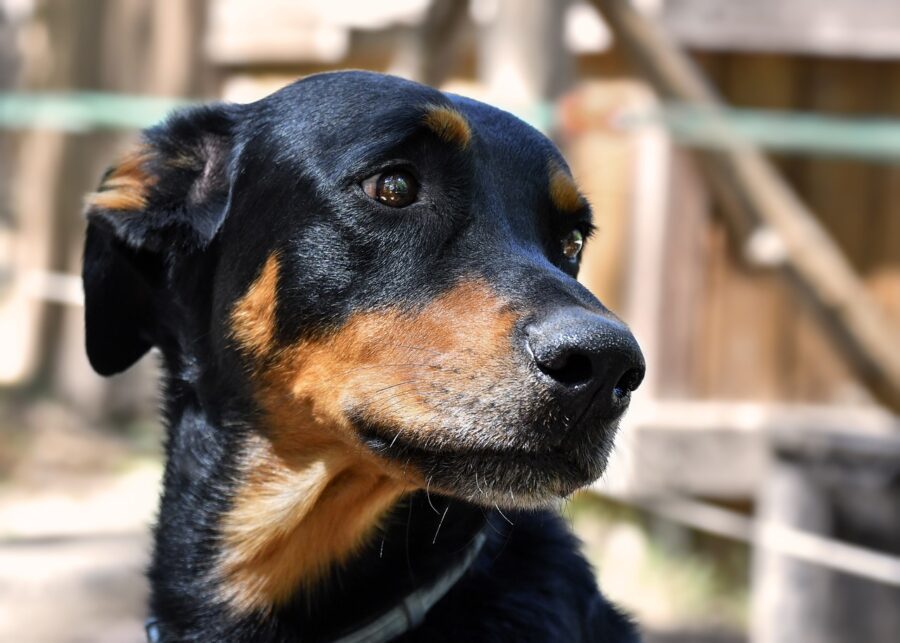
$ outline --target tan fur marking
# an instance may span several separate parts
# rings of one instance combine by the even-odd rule
[[[552,203],[559,210],[567,213],[576,211],[584,205],[584,199],[571,176],[555,161],[550,161],[548,165],[549,183],[549,192]]]
[[[270,349],[275,327],[276,292],[279,268],[278,257],[274,253],[268,257],[259,276],[233,308],[231,316],[232,335],[247,352],[256,355],[263,355]]]
[[[142,147],[126,156],[114,168],[102,183],[98,191],[87,196],[86,205],[90,208],[130,211],[137,211],[146,208],[147,192],[156,182],[156,178],[147,172],[146,165],[151,158],[151,151],[146,147]]]
[[[405,494],[426,484],[421,474],[376,456],[362,444],[346,414],[348,408],[391,426],[402,426],[406,439],[445,440],[440,427],[424,421],[461,394],[489,390],[497,372],[509,372],[510,337],[517,315],[481,281],[463,282],[415,312],[393,309],[355,314],[337,332],[273,352],[269,350],[273,330],[274,284],[277,278],[277,260],[270,257],[258,278],[235,306],[232,316],[234,335],[251,356],[266,357],[265,366],[258,371],[257,398],[265,414],[265,435],[255,439],[243,465],[244,479],[222,524],[223,550],[216,572],[222,597],[238,611],[273,608],[291,596],[298,587],[312,585],[332,566],[345,560],[376,530],[380,517]]]
[[[223,585],[223,598],[240,612],[256,609],[268,609],[285,601],[302,585],[314,582],[334,564],[339,563],[358,547],[376,525],[378,519],[399,497],[404,487],[371,465],[352,457],[343,447],[312,449],[302,456],[259,437],[245,462],[247,479],[222,525],[224,544],[220,573],[228,580]]]
[[[447,142],[456,144],[463,148],[467,147],[471,139],[471,128],[464,116],[457,110],[449,107],[437,105],[427,105],[425,111],[423,121],[438,137]]]

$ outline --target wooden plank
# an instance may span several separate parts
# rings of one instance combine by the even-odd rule
[[[620,503],[633,506],[665,518],[669,521],[703,532],[751,544],[759,550],[780,554],[824,568],[854,576],[854,580],[873,581],[894,587],[900,587],[900,557],[869,548],[852,545],[840,540],[782,524],[767,523],[749,518],[744,514],[712,503],[671,494],[664,494],[651,497],[611,493],[598,483],[591,491]],[[869,608],[880,613],[890,613],[892,609],[868,603]],[[810,640],[807,635],[789,641]],[[853,633],[839,641],[845,641],[854,639]],[[897,626],[886,631],[895,635]],[[897,604],[892,600],[887,606]],[[824,643],[817,638],[815,643]],[[855,601],[846,601],[852,605]]]
[[[754,0],[666,0],[661,15],[662,23],[680,43],[693,48],[723,51],[785,52],[804,54],[890,58],[900,56],[900,3],[892,0]]]
[[[725,299],[726,346],[722,347],[715,380],[721,387],[713,396],[739,399],[786,400],[792,396],[785,378],[791,366],[790,354],[785,352],[785,321],[791,318],[789,297],[777,275],[767,271],[753,270],[739,260],[742,249],[738,243],[732,243],[727,249],[725,285],[719,295]],[[789,57],[776,54],[754,54],[727,56],[727,74],[720,88],[728,102],[744,107],[764,109],[788,109],[794,102],[797,94],[795,66]]]
[[[207,55],[214,64],[235,66],[296,64],[302,62],[337,64],[345,58],[351,44],[351,30],[358,28],[372,29],[385,28],[397,23],[409,25],[421,19],[428,3],[419,0],[388,3],[349,3],[338,0],[326,3],[298,2],[291,0],[258,0],[252,3],[241,0],[212,0],[210,4],[208,29],[205,44]]]
[[[867,283],[894,319],[900,320],[900,165],[879,166],[874,170],[872,207],[874,212],[867,242],[866,250],[871,258],[873,269],[867,277]],[[879,81],[881,101],[877,108],[879,113],[900,117],[900,62],[883,66]]]
[[[854,160],[807,158],[797,161],[797,183],[806,201],[856,270],[863,271],[871,264],[865,248],[867,231],[871,225],[872,177],[875,170],[870,165]],[[800,398],[812,401],[834,401],[847,403],[866,398],[865,391],[853,382],[852,373],[842,362],[829,337],[821,331],[815,318],[806,311],[798,310],[792,325],[793,344],[797,352],[797,364],[793,371],[792,387]],[[801,81],[805,90],[799,108],[806,111],[848,115],[872,113],[873,98],[878,92],[876,63],[846,60],[805,59],[802,63]]]
[[[710,245],[707,232],[711,223],[712,208],[708,192],[693,158],[684,150],[675,149],[671,155],[671,162],[667,211],[677,213],[677,222],[670,222],[665,231],[662,300],[660,307],[665,316],[665,322],[659,324],[660,332],[658,364],[650,366],[658,371],[659,395],[665,398],[682,398],[701,396],[704,359],[713,349],[708,330],[709,321],[705,313],[709,308],[710,288]]]
[[[560,141],[576,181],[591,203],[597,232],[587,245],[580,273],[580,281],[613,311],[620,311],[624,302],[623,284],[628,248],[628,222],[635,195],[635,172],[638,151],[636,136],[624,136],[610,124],[614,115],[646,107],[652,100],[645,87],[633,81],[587,82],[565,97],[560,123]]]
[[[829,445],[849,448],[885,463],[894,462],[900,453],[900,419],[876,407],[833,405],[768,404],[755,402],[657,401],[642,400],[623,421],[620,443],[600,486],[614,491],[636,495],[650,495],[662,493],[682,493],[725,500],[753,498],[766,474],[768,440],[775,435],[785,446],[792,440],[808,447],[811,452]]]

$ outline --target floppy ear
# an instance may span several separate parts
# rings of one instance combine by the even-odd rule
[[[221,226],[227,205],[229,182],[227,173],[232,144],[232,107],[223,105],[190,109],[173,115],[165,123],[145,131],[138,147],[105,173],[98,191],[86,197],[87,230],[83,261],[87,355],[93,368],[102,375],[110,375],[127,369],[158,341],[165,321],[160,311],[169,296],[169,272],[179,259],[206,248]]]

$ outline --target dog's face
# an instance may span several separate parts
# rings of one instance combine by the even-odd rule
[[[619,420],[644,373],[640,350],[627,329],[575,280],[582,246],[591,230],[590,211],[556,148],[536,131],[498,109],[394,78],[354,72],[310,77],[254,105],[214,108],[180,117],[149,133],[142,150],[111,172],[90,202],[85,270],[89,356],[100,373],[123,370],[153,344],[161,346],[171,370],[206,387],[248,391],[268,437],[297,452],[321,444],[337,445],[418,486],[488,504],[532,504],[568,493],[600,476]]]

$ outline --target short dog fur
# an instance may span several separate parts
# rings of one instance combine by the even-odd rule
[[[548,504],[599,477],[605,465],[619,419],[644,372],[639,350],[625,327],[575,280],[581,239],[591,232],[591,212],[551,141],[504,111],[397,78],[361,71],[307,77],[252,105],[217,104],[182,111],[144,133],[141,144],[105,174],[98,191],[88,197],[84,273],[88,356],[103,376],[124,371],[153,346],[161,353],[167,458],[152,561],[150,610],[162,641],[327,641],[352,632],[455,564],[478,533],[487,539],[469,569],[401,641],[636,641],[634,626],[603,598],[573,536]],[[604,371],[611,354],[617,369]]]

